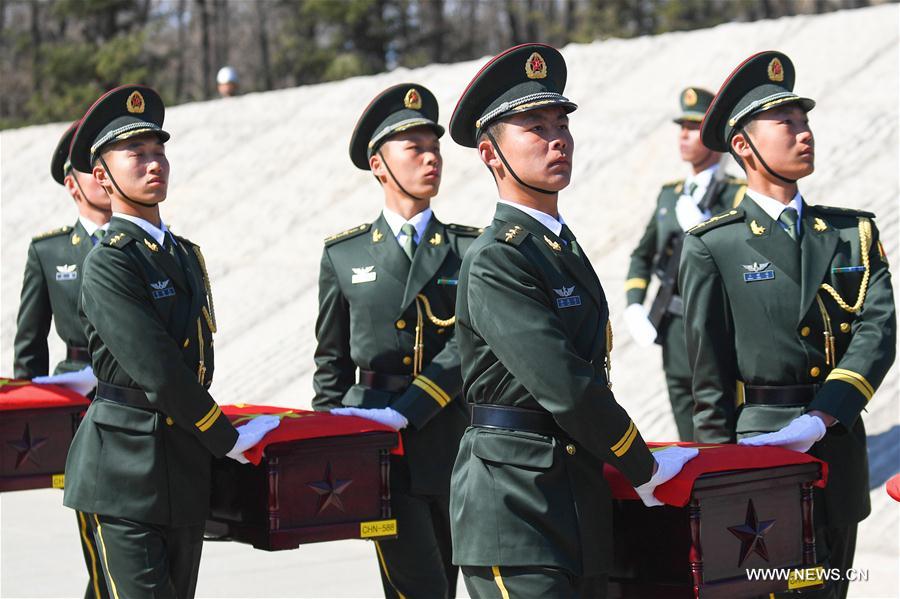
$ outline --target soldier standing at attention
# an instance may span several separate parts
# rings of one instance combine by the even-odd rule
[[[681,159],[690,165],[691,172],[687,178],[665,184],[658,197],[656,206],[638,245],[632,253],[625,286],[627,306],[625,313],[625,321],[633,338],[641,347],[649,347],[655,340],[663,349],[663,364],[670,401],[679,436],[682,441],[693,441],[691,378],[691,369],[687,361],[684,337],[683,306],[677,287],[680,256],[685,231],[711,216],[739,204],[746,188],[744,182],[726,175],[720,165],[721,153],[706,148],[700,139],[700,124],[713,96],[704,89],[689,86],[680,95],[681,113],[674,121],[681,128],[678,139]],[[642,305],[652,272],[660,279],[660,287],[649,311]]]
[[[75,202],[79,217],[73,226],[67,226],[36,236],[29,246],[17,322],[14,371],[16,378],[41,380],[49,372],[49,353],[47,339],[53,321],[60,338],[66,342],[66,359],[55,366],[55,374],[85,370],[87,380],[92,378],[90,368],[91,360],[77,308],[84,259],[106,232],[111,215],[110,199],[90,174],[74,170],[69,160],[69,148],[78,125],[77,121],[68,127],[53,152],[50,171],[54,180],[65,188]],[[107,598],[108,594],[99,561],[99,555],[85,514],[77,512],[79,535],[89,578],[84,598]]]
[[[845,572],[853,563],[857,526],[870,512],[866,435],[860,414],[887,373],[895,358],[896,316],[888,265],[871,212],[811,205],[799,193],[797,181],[814,171],[814,138],[806,115],[816,103],[793,92],[795,72],[789,57],[770,50],[749,57],[726,79],[702,123],[702,140],[711,150],[732,152],[744,165],[749,186],[741,206],[692,228],[684,243],[679,284],[684,297],[687,346],[693,372],[695,438],[700,442],[778,445],[817,456],[829,464],[829,485],[815,494],[816,551],[819,564]],[[846,597],[848,582],[839,580],[811,596]]]
[[[457,277],[463,255],[480,230],[441,222],[433,214],[429,203],[439,190],[442,168],[437,101],[429,90],[418,84],[399,84],[384,91],[371,102],[357,122],[350,144],[350,157],[355,167],[373,172],[385,197],[382,214],[374,221],[327,238],[320,266],[314,409],[371,418],[401,431],[404,456],[392,456],[390,471],[391,503],[398,525],[399,539],[375,542],[385,598],[454,598],[458,570],[452,565],[448,508],[450,472],[469,413],[459,397],[462,383],[454,327]]]
[[[500,198],[492,224],[472,246],[463,261],[457,298],[458,336],[466,400],[472,405],[472,424],[462,439],[451,482],[451,516],[454,563],[461,565],[468,593],[474,598],[543,597],[605,597],[612,533],[610,492],[603,476],[604,461],[613,464],[634,484],[646,505],[662,505],[652,494],[657,485],[673,477],[698,450],[675,447],[651,455],[634,422],[616,401],[609,380],[611,337],[607,299],[588,258],[559,213],[558,195],[570,182],[574,145],[567,115],[577,107],[563,95],[567,68],[560,52],[544,44],[526,44],[510,49],[491,60],[466,88],[451,119],[450,134],[458,144],[476,149],[494,176]]]
[[[91,173],[109,196],[113,212],[108,233],[85,259],[79,310],[84,323],[93,368],[99,381],[96,395],[74,437],[67,459],[64,504],[88,515],[111,596],[124,598],[194,597],[208,506],[212,456],[246,461],[242,454],[279,422],[275,417],[261,417],[235,430],[208,392],[213,373],[212,335],[216,329],[209,279],[199,246],[168,231],[160,217],[159,204],[166,199],[169,168],[164,145],[170,135],[162,129],[164,106],[155,90],[130,84],[107,92],[87,111],[75,134],[70,151],[73,168]]]

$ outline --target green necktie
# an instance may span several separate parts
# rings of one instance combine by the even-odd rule
[[[799,237],[797,227],[799,216],[797,211],[792,207],[786,207],[781,213],[777,219],[783,224],[787,233],[795,242],[799,241]]]
[[[572,252],[578,257],[583,258],[582,251],[581,253],[580,247],[574,235],[567,225],[563,225],[560,236],[563,240],[564,239],[571,248]]]
[[[411,223],[406,223],[401,226],[401,231],[406,237],[402,246],[402,249],[412,263],[417,244],[415,242],[416,229]]]
[[[101,242],[105,236],[107,231],[103,229],[97,229],[92,236],[95,245]]]
[[[687,186],[683,194],[693,197],[693,194],[696,190],[698,186],[697,183],[692,181]]]

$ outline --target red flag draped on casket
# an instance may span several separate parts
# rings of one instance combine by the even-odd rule
[[[717,472],[749,470],[808,463],[819,463],[821,467],[821,477],[814,485],[823,489],[827,480],[827,464],[810,455],[793,451],[778,447],[754,447],[731,444],[663,443],[649,442],[648,445],[653,452],[670,446],[695,447],[699,449],[698,456],[686,463],[681,472],[671,480],[657,487],[654,493],[655,497],[666,504],[681,507],[688,503],[695,481],[702,475]],[[626,478],[613,467],[606,464],[604,474],[611,488],[613,497],[617,499],[640,499]]]
[[[266,447],[273,444],[319,438],[345,436],[373,432],[396,432],[392,428],[367,419],[351,416],[338,416],[327,413],[280,407],[245,404],[221,405],[222,410],[235,426],[239,426],[258,416],[265,415],[277,415],[281,420],[279,427],[271,431],[255,446],[244,452],[244,456],[252,463],[258,465],[262,460]],[[397,447],[391,452],[397,455],[402,455],[402,447],[399,434],[397,434]]]

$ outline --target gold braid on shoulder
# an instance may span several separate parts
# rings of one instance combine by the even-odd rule
[[[198,246],[194,245],[193,248],[201,268],[203,279],[205,289],[209,305],[209,312],[204,306],[202,309],[203,314],[212,333],[217,333],[214,305],[210,282],[204,258]]]
[[[869,219],[860,217],[858,229],[861,249],[861,257],[864,268],[864,272],[855,305],[851,306],[841,298],[837,291],[830,284],[824,283],[821,285],[821,289],[830,294],[840,308],[850,313],[856,313],[861,309],[865,299],[870,276],[870,266],[869,253],[871,249],[872,239],[872,225]]]

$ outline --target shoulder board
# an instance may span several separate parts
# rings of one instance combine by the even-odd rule
[[[446,230],[449,232],[459,236],[476,237],[482,234],[485,228],[475,227],[451,223],[446,225]]]
[[[327,237],[324,240],[325,245],[328,246],[339,241],[352,238],[364,233],[370,229],[371,225],[369,222]]]
[[[744,178],[737,177],[729,174],[725,176],[724,181],[730,185],[741,185],[746,186],[748,181]]]
[[[529,232],[520,225],[506,225],[498,229],[494,236],[495,239],[517,247],[528,237]]]
[[[875,214],[871,212],[856,209],[836,207],[816,205],[809,207],[819,213],[840,216],[875,218]]]
[[[101,242],[101,245],[121,248],[134,241],[134,238],[122,232],[111,232],[105,236]]]
[[[56,229],[50,230],[35,236],[32,239],[32,241],[36,241],[59,236],[64,235],[69,233],[73,230],[73,226],[65,226]]]
[[[662,187],[674,187],[680,185],[684,183],[684,179],[682,178],[683,179],[678,179],[667,182],[662,185]]]
[[[698,236],[703,234],[710,230],[728,223],[735,222],[743,220],[745,214],[743,210],[739,208],[735,208],[717,215],[695,226],[687,231],[686,233]]]

